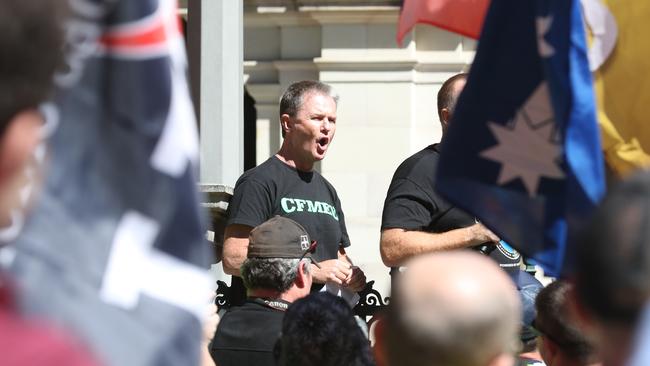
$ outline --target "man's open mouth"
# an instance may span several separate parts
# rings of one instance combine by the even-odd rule
[[[329,138],[325,137],[321,138],[322,139],[317,140],[317,142],[321,148],[322,148],[326,147],[329,142]]]

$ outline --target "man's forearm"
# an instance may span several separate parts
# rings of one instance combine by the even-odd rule
[[[226,247],[224,247],[224,255],[222,263],[223,265],[223,271],[227,274],[235,276],[240,276],[240,268],[243,263],[245,259],[245,254],[243,257],[242,255],[232,251],[226,255]]]
[[[251,227],[240,225],[231,225],[226,227],[224,235],[223,260],[222,261],[223,269],[226,274],[236,276],[240,276],[240,268],[247,256],[248,246],[248,235],[252,229]]]
[[[399,266],[412,257],[417,255],[439,251],[459,249],[474,246],[482,243],[487,240],[475,232],[474,227],[468,227],[466,228],[461,228],[442,233],[431,233],[419,231],[412,231],[396,228],[382,231],[380,242],[380,249],[383,262],[387,266],[394,267]]]

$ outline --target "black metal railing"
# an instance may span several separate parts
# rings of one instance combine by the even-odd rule
[[[390,298],[382,296],[382,294],[377,290],[373,288],[375,281],[369,281],[363,290],[359,292],[360,299],[356,306],[353,308],[354,314],[365,320],[368,324],[372,323],[374,316],[385,307],[389,304]],[[219,309],[228,309],[231,305],[231,288],[223,281],[217,281],[217,288],[216,292],[215,303]]]

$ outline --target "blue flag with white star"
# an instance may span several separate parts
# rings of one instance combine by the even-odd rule
[[[473,214],[498,235],[526,255],[537,260],[548,275],[558,276],[571,268],[573,239],[604,193],[604,172],[591,76],[588,64],[585,34],[578,0],[493,0],[486,19],[474,62],[465,87],[460,97],[447,134],[443,139],[436,188],[453,203]]]

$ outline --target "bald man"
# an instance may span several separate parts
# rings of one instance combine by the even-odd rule
[[[435,143],[425,148],[403,161],[395,172],[386,195],[382,216],[380,243],[380,254],[385,265],[391,267],[403,266],[404,262],[418,255],[435,252],[470,248],[487,255],[493,259],[519,283],[521,255],[502,241],[499,237],[479,222],[471,215],[450,203],[438,194],[435,188],[436,171],[440,155],[440,143]],[[462,73],[453,76],[443,83],[437,95],[438,116],[442,131],[442,140],[444,140],[451,122],[457,101],[466,83],[467,74]],[[392,269],[391,274],[398,273]]]
[[[498,265],[486,257],[473,252],[453,251],[425,255],[408,262],[406,271],[397,278],[386,317],[376,327],[376,354],[378,365],[387,366],[435,365],[456,366],[510,366],[514,364],[520,320],[520,303],[515,286]],[[467,268],[475,269],[468,272]]]

